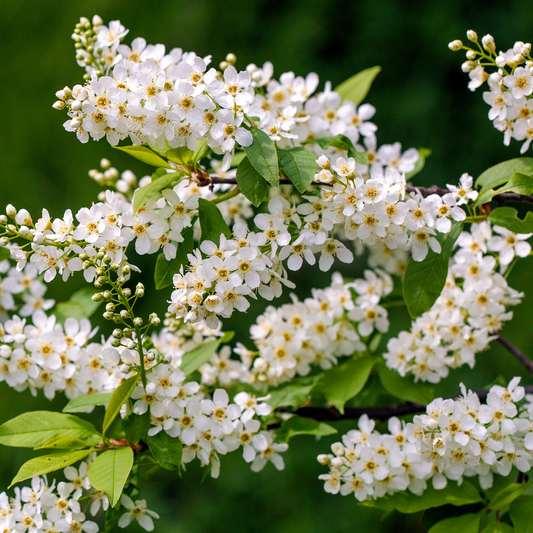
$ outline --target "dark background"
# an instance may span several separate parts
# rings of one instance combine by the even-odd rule
[[[74,211],[95,200],[99,189],[86,175],[105,156],[121,171],[130,167],[139,177],[149,172],[148,168],[111,148],[105,141],[83,145],[61,127],[66,115],[52,109],[55,90],[81,82],[83,72],[76,64],[71,33],[80,16],[100,15],[106,22],[118,18],[130,31],[127,42],[140,35],[150,43],[164,43],[168,50],[176,46],[204,55],[212,54],[216,66],[230,51],[238,56],[237,68],[270,60],[275,64],[275,76],[292,69],[299,76],[315,70],[323,82],[330,79],[334,87],[352,74],[377,64],[383,68],[366,100],[377,107],[378,144],[400,141],[404,147],[429,147],[433,153],[416,182],[421,185],[455,183],[464,171],[476,177],[484,169],[500,161],[519,156],[520,142],[504,148],[501,134],[491,126],[480,92],[472,93],[466,88],[468,77],[459,70],[465,55],[448,51],[448,41],[464,37],[467,29],[494,34],[498,48],[506,50],[517,40],[532,40],[532,4],[525,0],[500,3],[423,0],[415,3],[397,0],[324,1],[294,0],[277,7],[267,0],[216,0],[131,2],[125,0],[81,2],[27,1],[3,1],[0,16],[1,70],[0,203],[28,208],[36,217],[44,206],[56,217],[69,207]],[[200,483],[202,472],[193,466],[180,478],[166,471],[147,490],[148,506],[162,515],[156,529],[171,532],[300,532],[397,531],[424,532],[440,515],[436,511],[405,516],[394,514],[381,520],[380,512],[357,506],[354,498],[327,495],[317,477],[326,470],[316,463],[316,455],[327,451],[332,438],[317,442],[311,437],[296,437],[285,457],[287,469],[279,474],[270,465],[261,474],[253,474],[237,452],[223,459],[221,478]],[[476,369],[455,371],[439,386],[438,394],[457,394],[460,381],[474,389],[484,387],[500,375],[507,379],[521,373],[521,367],[496,345],[487,353],[479,354]],[[52,405],[40,395],[35,399],[27,392],[19,394],[0,383],[0,423],[26,410],[61,408],[66,401],[58,396]],[[529,323],[532,301],[528,296],[503,334],[528,354],[533,345]],[[31,455],[23,451],[3,448],[0,452],[0,487],[6,487],[22,462]],[[308,296],[312,278],[320,286],[328,285],[330,276],[317,277],[317,270],[302,270],[297,281],[302,297]],[[529,287],[531,260],[522,261],[509,279],[512,286],[523,291]],[[57,300],[66,299],[72,289],[83,285],[80,275],[65,285],[55,282],[49,290]],[[240,317],[224,327],[236,329],[242,340],[255,315]],[[395,332],[408,326],[404,310],[390,310]],[[143,279],[150,289],[151,260],[139,260],[147,277]],[[365,264],[356,264],[342,270],[351,277],[358,275]],[[161,310],[167,294],[159,293],[150,301]],[[339,425],[340,435],[353,424]]]

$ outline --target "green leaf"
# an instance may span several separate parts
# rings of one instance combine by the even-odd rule
[[[73,437],[57,437],[52,439],[46,443],[40,446],[34,448],[35,450],[42,449],[73,449],[86,448],[90,446],[90,445],[87,441]],[[93,444],[98,444],[96,443],[93,438]],[[100,439],[98,436],[98,442]]]
[[[530,483],[512,483],[503,489],[494,496],[489,503],[488,508],[494,511],[499,510],[509,505],[518,498],[533,485]]]
[[[450,259],[454,245],[462,230],[464,224],[455,222],[448,234],[439,234],[438,238],[442,249],[440,255],[429,249],[426,259],[421,262],[416,262],[411,258],[408,263],[403,282],[403,295],[410,315],[413,319],[421,315],[432,307],[444,288]]]
[[[480,520],[480,514],[473,514],[469,513],[456,517],[445,519],[440,521],[431,527],[428,533],[478,533]]]
[[[533,533],[533,496],[529,496],[523,495],[511,503],[509,514],[515,529],[516,533]]]
[[[369,356],[353,356],[348,360],[324,372],[317,388],[325,397],[330,402],[342,413],[344,413],[344,406],[347,401],[357,395],[362,389],[367,381],[375,361]]]
[[[513,192],[518,194],[527,195],[533,194],[533,178],[529,175],[518,172],[515,172],[507,182],[497,189],[491,188],[487,190],[482,190],[479,195],[474,205],[477,206],[491,201],[494,196],[500,194],[507,192]]]
[[[246,152],[240,151],[242,152],[236,152],[231,162],[231,168],[238,167],[242,161],[243,161],[246,156]]]
[[[169,188],[178,183],[182,174],[178,172],[174,172],[172,173],[167,173],[166,176],[161,177],[147,185],[135,191],[133,203],[133,213],[136,214],[140,208],[144,206],[149,200],[162,190]]]
[[[519,219],[517,210],[515,208],[505,207],[500,207],[489,213],[488,220],[494,225],[500,226],[519,234],[533,233],[533,212],[528,211],[523,219]]]
[[[343,82],[333,90],[341,95],[342,100],[351,100],[357,107],[362,102],[368,93],[375,78],[381,70],[381,66],[374,66],[358,73]]]
[[[148,446],[155,458],[162,467],[169,470],[175,470],[180,468],[182,456],[183,448],[181,441],[177,438],[172,438],[164,431],[160,431],[156,435],[147,437]]]
[[[309,144],[317,144],[325,150],[331,146],[347,152],[348,157],[353,157],[356,163],[365,165],[368,164],[368,157],[366,152],[358,152],[350,139],[344,135],[340,134],[334,137],[321,137],[311,138],[301,143],[304,145]]]
[[[85,318],[90,318],[99,307],[101,303],[92,301],[92,297],[95,293],[94,289],[90,287],[85,287],[73,293],[68,301],[59,303],[55,307],[55,314],[58,321],[62,323],[68,318],[74,318],[79,321]]]
[[[95,394],[78,396],[71,400],[69,402],[63,409],[62,411],[66,413],[86,412],[88,408],[95,406],[99,406],[104,405],[109,402],[111,398],[113,393],[103,393],[99,394]]]
[[[479,176],[475,182],[475,186],[487,190],[503,184],[509,181],[515,172],[525,173],[530,175],[533,174],[533,158],[516,158],[502,162],[486,170]]]
[[[62,469],[84,458],[90,454],[92,450],[79,450],[75,451],[63,452],[41,456],[30,460],[23,464],[15,477],[12,481],[10,487],[19,482]]]
[[[220,343],[223,344],[229,343],[234,337],[235,336],[235,332],[233,331],[228,331],[224,333],[224,334],[220,339]]]
[[[261,204],[268,190],[268,183],[254,168],[246,156],[239,165],[237,169],[236,177],[237,183],[244,196],[249,199],[252,204],[257,207]]]
[[[312,152],[302,147],[293,147],[295,148],[283,149],[278,149],[279,166],[282,171],[291,181],[300,193],[304,193],[314,179],[317,169],[316,155]]]
[[[141,146],[131,145],[133,146],[126,146],[122,147],[116,146],[114,148],[118,149],[147,164],[156,167],[172,168],[165,160],[147,147]]]
[[[155,284],[156,289],[159,290],[171,285],[173,282],[173,276],[180,271],[181,266],[185,267],[188,263],[188,254],[192,254],[194,247],[194,231],[192,226],[184,229],[182,233],[184,240],[178,244],[177,249],[176,257],[170,261],[165,258],[164,253],[160,253],[157,258],[154,274]]]
[[[434,399],[435,389],[433,384],[422,382],[415,382],[412,377],[401,377],[397,371],[387,368],[384,362],[380,362],[377,366],[378,375],[381,383],[388,393],[396,397],[405,401],[418,403],[426,405]]]
[[[503,523],[494,522],[490,522],[480,533],[513,533],[516,531],[512,527],[507,524]]]
[[[218,246],[220,242],[220,235],[223,234],[230,240],[232,234],[230,229],[226,223],[220,211],[215,204],[207,200],[200,198],[199,201],[199,215],[201,230],[201,241],[209,240],[213,242]]]
[[[90,483],[96,490],[100,490],[106,493],[110,501],[110,506],[114,507],[119,500],[133,464],[134,455],[132,449],[128,446],[107,450],[98,456],[88,469],[88,475]]]
[[[243,148],[250,162],[257,172],[269,183],[274,187],[278,187],[279,183],[279,176],[278,159],[276,151],[276,147],[274,143],[266,133],[255,127],[250,127],[250,131],[253,137],[253,143],[249,146]]]
[[[328,424],[307,418],[296,416],[294,416],[282,422],[281,427],[276,432],[276,440],[286,442],[288,442],[291,437],[298,435],[306,435],[325,436],[334,434],[338,432],[337,430]]]
[[[140,440],[144,440],[151,424],[150,412],[147,412],[141,415],[131,414],[129,416],[122,420],[122,427],[125,432],[127,442],[137,444]]]
[[[197,141],[197,147],[193,154],[191,158],[192,163],[196,164],[196,163],[208,154],[211,149],[208,145],[206,140],[201,140],[203,141]]]
[[[169,160],[179,164],[184,165],[188,164],[191,160],[193,156],[194,152],[185,146],[177,148],[168,151],[165,155]]]
[[[110,400],[104,416],[103,429],[103,435],[119,413],[122,406],[129,398],[135,389],[139,376],[136,374],[123,382],[114,392]]]
[[[6,446],[19,447],[28,447],[33,448],[44,445],[54,438],[59,437],[74,437],[85,440],[96,434],[96,430],[92,424],[78,417],[72,415],[47,411],[34,411],[24,413],[6,422],[0,426],[0,443]]]
[[[218,348],[221,342],[221,338],[216,340],[209,341],[184,354],[182,358],[182,363],[180,368],[184,373],[186,377],[196,370],[202,365],[208,362]]]
[[[316,375],[292,379],[291,381],[276,388],[269,389],[270,399],[266,402],[274,409],[280,406],[292,406],[296,407],[304,404],[308,400],[312,390],[316,386],[322,376],[318,374]]]
[[[152,181],[154,181],[168,174],[167,170],[163,168],[159,168],[154,172],[151,174]]]
[[[427,148],[419,148],[418,150],[419,154],[419,158],[415,164],[414,169],[406,175],[406,180],[408,181],[417,174],[424,168],[426,160],[431,154],[433,152]]]
[[[10,257],[10,251],[8,248],[4,247],[0,247],[0,261],[11,258]]]
[[[368,500],[361,503],[363,505],[369,507],[374,507],[388,511],[397,510],[402,513],[407,514],[414,513],[428,509],[438,507],[449,504],[456,506],[462,506],[480,502],[482,499],[477,489],[469,482],[465,481],[459,486],[454,482],[449,481],[445,489],[437,490],[430,486],[425,490],[420,497],[407,491],[398,492],[391,496],[387,495],[376,500]]]

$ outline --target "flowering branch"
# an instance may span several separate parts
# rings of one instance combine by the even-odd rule
[[[533,362],[526,355],[521,352],[508,341],[500,335],[498,335],[497,340],[504,347],[517,359],[526,367],[529,372],[533,374]]]
[[[511,202],[528,203],[533,204],[533,196],[529,196],[510,192],[495,195],[492,199],[500,205],[504,203]],[[421,187],[408,185],[405,190],[409,193],[418,191],[425,197],[434,194],[441,196],[448,194],[450,190],[434,185],[430,187]]]

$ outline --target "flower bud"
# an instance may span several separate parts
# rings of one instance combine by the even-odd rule
[[[2,246],[4,247],[8,245],[10,241],[9,240],[9,239],[5,237],[1,237],[3,238],[0,238],[0,246]]]
[[[130,367],[128,365],[124,364],[123,363],[120,367],[120,371],[124,374],[128,374],[130,371]]]
[[[234,53],[228,53],[225,59],[227,63],[228,63],[232,65],[236,64],[237,58]]]
[[[103,296],[105,300],[109,300],[112,296],[112,295],[111,291],[107,290],[103,292]]]
[[[62,90],[60,90],[55,93],[56,98],[58,98],[58,100],[63,101],[65,100],[66,96],[65,92]]]
[[[122,270],[123,275],[126,276],[130,274],[131,272],[131,267],[129,265],[125,265]]]
[[[4,215],[0,215],[0,224],[5,225],[7,222],[7,217]]]
[[[153,352],[149,352],[146,356],[146,359],[150,362],[154,361],[156,357],[154,353]]]
[[[40,232],[36,232],[33,236],[33,243],[39,245],[43,243],[45,239],[44,235]]]
[[[115,347],[119,347],[121,344],[120,340],[115,338],[110,342],[111,346]]]
[[[76,117],[70,121],[70,125],[73,129],[77,129],[81,126],[82,122],[82,120],[81,119]]]
[[[110,168],[111,166],[111,164],[109,160],[105,158],[104,158],[100,160],[100,165],[103,170],[106,170]]]
[[[525,58],[524,57],[520,52],[519,54],[517,54],[513,57],[513,61],[517,64],[521,64],[521,63],[525,62]]]
[[[93,26],[98,26],[103,25],[103,21],[101,17],[97,15],[94,15],[92,19],[92,22]]]
[[[164,364],[170,364],[172,361],[172,356],[169,354],[164,354],[161,359]]]
[[[72,92],[73,96],[76,100],[81,101],[85,100],[88,96],[88,92],[87,92],[86,88],[79,84],[74,86]]]
[[[90,24],[89,20],[85,17],[81,17],[79,22],[80,26],[86,26]]]
[[[438,428],[438,422],[434,419],[429,419],[426,425],[428,429],[433,431],[434,430]]]
[[[111,302],[110,302],[106,304],[106,311],[111,312],[113,312],[115,309],[115,304]],[[104,299],[105,297],[105,292],[104,294]]]
[[[500,68],[504,68],[507,63],[506,60],[503,56],[497,56],[495,60],[496,65]]]
[[[27,236],[28,235],[30,230],[29,229],[27,226],[24,225],[20,227],[19,230],[20,235],[25,236]]]
[[[343,465],[343,460],[339,457],[334,457],[336,458],[332,459],[331,464],[334,468],[341,468]]]
[[[16,217],[17,211],[15,207],[11,204],[8,204],[6,208],[6,212],[9,217],[14,218]]]
[[[136,317],[133,322],[136,327],[141,327],[143,324],[143,319],[140,317]]]
[[[105,311],[103,314],[104,319],[108,320],[112,320],[114,316],[115,315],[111,312]]]
[[[121,338],[123,335],[123,331],[121,329],[117,328],[115,330],[114,328],[112,335],[117,338]]]
[[[126,288],[123,289],[123,295],[127,298],[129,298],[131,295],[131,289],[126,287]]]
[[[476,52],[472,50],[469,50],[466,54],[467,59],[470,60],[475,60],[476,58]]]
[[[449,49],[453,51],[458,51],[462,48],[463,44],[461,40],[454,40],[448,44]]]
[[[465,61],[461,66],[462,71],[466,73],[467,73],[475,69],[476,67],[476,63],[473,61]]]
[[[472,42],[476,42],[478,41],[478,37],[477,33],[473,30],[468,30],[467,33],[467,38]]]
[[[80,111],[82,108],[82,102],[78,100],[74,100],[71,104],[71,109],[74,111]]]
[[[52,107],[57,110],[62,110],[65,108],[65,104],[63,101],[59,100],[52,105]]]
[[[96,293],[90,298],[95,302],[101,302],[103,299],[103,297],[101,293]]]
[[[29,213],[26,209],[21,209],[17,214],[15,217],[17,224],[24,224],[31,225],[32,221],[31,217]]]
[[[483,47],[484,47],[486,51],[490,52],[494,52],[496,48],[494,39],[489,33],[482,38]]]
[[[228,62],[226,61],[222,61],[219,66],[219,68],[223,71],[227,69],[230,66]]]
[[[129,316],[129,311],[124,309],[120,311],[120,316],[124,319],[128,318]],[[125,332],[126,334],[126,331]]]
[[[526,56],[530,54],[532,46],[531,43],[525,43],[524,46],[521,51],[522,55]]]
[[[136,347],[136,343],[134,341],[130,340],[127,344],[127,348],[131,350],[135,349]]]
[[[149,382],[146,387],[146,389],[145,389],[148,394],[153,394],[155,393],[157,389],[157,385],[155,383],[151,382]]]

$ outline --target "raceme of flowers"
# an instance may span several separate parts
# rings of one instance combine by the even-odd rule
[[[533,464],[533,398],[525,396],[524,388],[519,386],[520,378],[514,378],[507,387],[496,385],[491,388],[485,404],[481,404],[478,396],[461,385],[462,395],[455,399],[437,398],[427,406],[425,415],[415,416],[412,423],[405,424],[395,417],[388,420],[388,434],[382,434],[375,430],[375,422],[364,415],[359,419],[358,428],[350,431],[342,437],[342,442],[334,443],[331,447],[333,453],[319,456],[318,461],[329,468],[331,472],[319,476],[325,483],[326,492],[345,495],[353,494],[360,501],[377,498],[407,490],[420,496],[426,488],[429,480],[435,489],[444,489],[450,479],[461,483],[464,477],[478,477],[481,487],[487,489],[492,486],[494,473],[507,477],[515,466],[520,472],[528,472]]]
[[[517,41],[510,50],[496,52],[496,45],[494,39],[491,35],[485,35],[481,40],[481,46],[477,34],[470,30],[467,34],[469,40],[476,44],[476,49],[469,48],[458,40],[451,42],[449,46],[453,51],[466,50],[467,61],[462,65],[462,70],[469,73],[470,81],[468,85],[469,89],[473,91],[480,87],[487,81],[488,91],[483,92],[483,99],[491,108],[488,115],[495,128],[504,134],[504,144],[508,146],[512,138],[523,142],[520,153],[525,153],[533,140],[533,101],[531,100],[533,92],[533,78],[532,74],[533,62],[531,55],[531,44]]]
[[[384,358],[388,366],[398,371],[402,376],[411,375],[416,379],[436,383],[448,375],[450,368],[457,368],[465,364],[474,367],[476,353],[486,350],[494,336],[513,315],[507,308],[520,303],[523,294],[509,287],[506,279],[497,271],[498,261],[490,252],[497,253],[503,272],[514,258],[528,256],[532,248],[524,239],[531,235],[517,235],[503,228],[493,227],[487,222],[472,226],[470,232],[463,232],[457,242],[459,248],[452,258],[445,287],[431,309],[420,316],[413,322],[409,331],[403,331],[396,337],[389,340]]]

